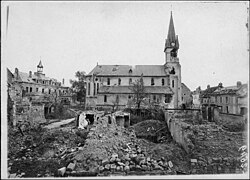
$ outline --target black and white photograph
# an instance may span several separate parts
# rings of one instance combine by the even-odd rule
[[[214,178],[249,179],[249,95],[249,1],[243,1],[30,1],[1,1],[1,179],[27,178],[36,179],[87,179],[91,178],[102,179],[208,179]]]

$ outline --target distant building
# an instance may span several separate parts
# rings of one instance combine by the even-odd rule
[[[201,92],[201,100],[202,106],[203,118],[208,120],[210,121],[214,121],[214,111],[215,109],[219,111],[219,114],[223,115],[224,114],[223,118],[224,117],[226,117],[225,115],[232,115],[241,117],[246,116],[248,110],[248,106],[247,105],[248,101],[247,96],[248,88],[247,84],[241,84],[241,82],[237,82],[236,86],[223,87],[221,82],[218,86],[214,87],[209,87],[205,90]]]
[[[201,108],[201,96],[200,98],[201,92],[201,88],[200,85],[197,89],[196,87],[196,90],[192,92],[192,96],[193,100],[192,98],[193,106],[193,108],[197,108],[195,109],[199,108],[197,109]]]
[[[64,79],[62,83],[53,78],[46,77],[43,73],[43,66],[40,60],[37,67],[37,71],[33,75],[31,71],[28,73],[20,72],[18,68],[15,68],[15,72],[13,74],[8,68],[7,71],[8,95],[9,99],[13,104],[12,112],[13,116],[12,118],[14,126],[20,120],[28,121],[32,118],[32,121],[44,121],[47,114],[51,113],[53,110],[53,105],[55,102],[65,104],[69,104],[72,100],[71,91],[69,87],[64,86]]]
[[[181,87],[181,66],[179,62],[179,58],[177,57],[179,46],[178,36],[175,35],[175,32],[172,14],[171,12],[168,34],[165,44],[164,52],[165,54],[165,63],[162,65],[138,65],[134,66],[126,65],[98,65],[87,75],[86,104],[87,107],[98,108],[98,107],[109,108],[113,106],[115,102],[121,109],[126,107],[133,100],[134,93],[131,88],[136,80],[142,77],[147,95],[147,102],[157,104],[166,107],[179,107],[182,103],[181,96],[182,98]]]
[[[181,83],[182,93],[182,103],[185,104],[186,107],[191,107],[193,99],[192,96],[191,90],[183,83]]]
[[[215,90],[211,96],[211,104],[215,104],[220,109],[222,113],[240,115],[244,115],[247,111],[247,84],[241,84],[241,82],[237,82],[237,85],[235,86],[223,87],[225,88],[217,89],[216,92]]]
[[[16,68],[15,67],[14,77],[13,81],[18,84],[22,87],[22,92],[23,96],[28,96],[36,98],[37,97],[38,98],[42,95],[51,95],[55,96],[60,97],[60,101],[62,99],[70,93],[70,88],[65,86],[64,85],[64,78],[62,83],[53,78],[46,77],[43,73],[43,66],[41,61],[40,61],[37,67],[37,72],[33,72],[35,73],[33,75],[31,70],[29,73],[21,72]],[[68,100],[70,101],[70,97]]]
[[[223,88],[223,87],[222,83],[219,83],[218,86],[210,87],[210,85],[207,85],[207,89],[201,91],[200,94],[200,99],[202,111],[203,118],[206,119],[207,119],[212,121],[213,119],[213,115],[212,117],[213,111],[213,107],[216,106],[212,103],[211,102],[211,97],[216,90],[219,89]]]

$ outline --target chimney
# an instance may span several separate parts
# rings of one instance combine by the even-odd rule
[[[16,81],[19,77],[19,72],[18,68],[15,68]]]
[[[218,85],[218,87],[222,88],[223,87],[221,81]]]
[[[210,87],[210,85],[207,85],[207,89],[211,88]]]
[[[237,88],[241,87],[242,84],[241,81],[237,81]]]
[[[32,71],[29,71],[29,78],[32,78]]]
[[[64,77],[62,80],[62,84],[64,85]]]

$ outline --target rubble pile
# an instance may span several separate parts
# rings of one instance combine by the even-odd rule
[[[201,122],[197,116],[198,115],[192,117],[187,114],[183,112],[176,112],[169,117],[168,125],[172,135],[176,142],[180,144],[186,151],[190,157],[189,164],[191,168],[190,174],[209,174],[232,173],[243,173],[244,160],[239,149],[240,148],[247,144],[247,137],[246,132],[232,132],[228,131],[221,125],[214,123],[216,122],[203,121]],[[198,119],[198,122],[193,120]]]
[[[199,166],[201,170],[199,171],[204,171],[204,173],[236,173],[242,171],[240,159],[241,155],[239,148],[246,144],[246,137],[244,137],[244,133],[238,133],[226,131],[220,126],[213,123],[207,122],[207,124],[193,126],[192,129],[196,138],[194,140],[195,148],[193,152],[194,155],[203,160],[203,166]],[[205,157],[207,158],[200,158]]]
[[[156,132],[162,128],[165,128],[166,126],[163,122],[156,120],[146,120],[144,121],[143,121],[134,125],[135,133],[136,131],[136,136],[140,138],[140,137],[153,136],[153,137],[156,136]]]
[[[85,144],[76,154],[71,160],[72,166],[74,168],[61,167],[58,174],[61,176],[109,176],[116,175],[149,174],[175,174],[174,166],[171,160],[159,155],[167,154],[163,151],[155,156],[155,159],[151,153],[155,153],[158,150],[152,151],[149,149],[155,145],[151,145],[151,147],[147,147],[146,143],[141,140],[136,138],[136,135],[133,127],[127,128],[122,127],[115,124],[113,118],[111,125],[109,122],[109,114],[95,121],[88,134]]]
[[[71,159],[78,150],[84,145],[85,141],[84,137],[79,135],[80,130],[72,129],[73,128],[72,124],[67,127],[48,130],[42,129],[40,130],[36,129],[29,131],[23,131],[24,137],[18,130],[12,129],[9,130],[8,149],[8,169],[10,176],[8,177],[51,177],[56,175],[58,168],[69,163]],[[81,130],[82,134],[84,132]]]

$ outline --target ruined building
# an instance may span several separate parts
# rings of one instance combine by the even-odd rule
[[[246,119],[248,110],[247,100],[248,96],[248,86],[247,84],[243,84],[239,81],[233,86],[223,87],[222,83],[219,83],[218,86],[211,87],[208,84],[206,90],[201,90],[199,86],[193,94],[193,102],[195,103],[196,107],[197,108],[201,108],[203,117],[203,119],[206,119],[210,121],[215,121],[216,117],[222,117],[226,119]]]
[[[167,38],[165,41],[165,46],[164,50],[165,56],[165,63],[162,65],[137,65],[133,66],[129,65],[97,65],[87,76],[86,106],[95,108],[102,107],[109,108],[116,102],[120,109],[126,107],[129,101],[133,99],[134,92],[130,88],[136,80],[142,77],[147,95],[148,102],[158,104],[167,107],[177,108],[182,104],[181,81],[181,67],[178,56],[179,42],[178,37],[175,33],[172,11],[170,20]]]
[[[27,121],[32,120],[32,122],[36,121],[37,122],[41,122],[45,120],[46,115],[53,112],[53,107],[54,103],[70,104],[72,97],[71,92],[69,87],[64,86],[64,79],[62,83],[53,78],[46,77],[43,71],[43,66],[41,60],[37,66],[37,71],[33,75],[31,71],[28,73],[20,72],[18,68],[15,68],[15,72],[13,73],[7,68],[8,86],[8,96],[10,101],[12,105],[11,110],[12,117],[10,121],[12,121],[14,126],[18,121]]]

